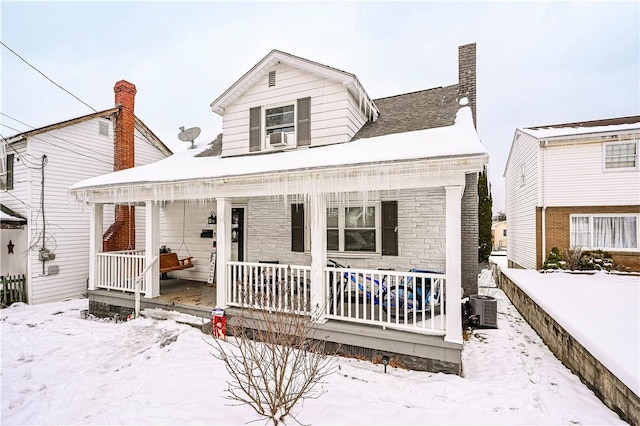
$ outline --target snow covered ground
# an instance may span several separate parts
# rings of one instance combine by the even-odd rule
[[[505,258],[494,257],[491,259],[500,266],[501,270],[591,353],[596,358],[636,394],[640,396],[640,277],[629,275],[615,275],[602,272],[593,274],[571,273],[561,271],[542,274],[536,270],[507,269]]]
[[[19,304],[1,311],[1,421],[2,425],[23,424],[244,424],[258,419],[256,414],[247,406],[230,406],[224,397],[227,375],[224,366],[211,355],[211,337],[175,320],[196,320],[184,314],[170,313],[163,319],[141,318],[125,323],[80,319],[80,310],[87,308],[87,300],[75,300],[60,303],[31,306]],[[294,410],[299,421],[306,424],[623,424],[623,422],[554,357],[491,279],[490,270],[480,274],[481,293],[496,297],[498,301],[498,329],[475,330],[465,345],[463,353],[464,377],[388,368],[386,375],[382,366],[352,359],[338,358],[339,371],[328,377],[325,386],[327,393],[317,400],[306,401]]]

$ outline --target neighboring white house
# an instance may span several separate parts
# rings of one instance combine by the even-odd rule
[[[114,171],[114,145],[118,135],[125,138],[130,133],[130,144],[136,143],[135,166],[154,162],[171,155],[171,151],[133,114],[135,86],[121,80],[115,88],[128,92],[122,96],[116,89],[116,107],[84,116],[20,133],[2,140],[3,150],[1,189],[2,204],[27,219],[21,238],[11,240],[13,247],[9,253],[4,240],[13,238],[8,234],[19,232],[14,229],[2,229],[2,275],[26,274],[28,303],[45,303],[79,296],[86,293],[89,274],[89,217],[86,212],[79,211],[69,197],[69,187],[78,181]],[[139,214],[137,232],[144,237],[144,214]],[[107,216],[113,218],[113,212]],[[107,219],[106,226],[111,224]]]
[[[640,169],[639,164],[640,116],[627,117],[516,129],[504,174],[506,181],[506,212],[508,224],[508,258],[510,266],[532,269],[540,268],[551,249],[556,245],[564,255],[567,248],[578,247],[587,250],[601,249],[610,253],[615,262],[640,271]]]
[[[320,321],[339,325],[354,324],[358,327],[340,331],[352,345],[371,348],[374,343],[360,340],[373,335],[365,327],[421,334],[421,345],[431,345],[424,357],[438,360],[443,370],[459,372],[462,335],[460,304],[462,296],[477,293],[478,243],[478,209],[477,178],[489,159],[476,131],[475,44],[459,48],[459,84],[372,100],[355,75],[274,49],[213,102],[212,110],[223,117],[223,133],[208,147],[202,144],[161,161],[135,170],[126,170],[82,181],[72,186],[72,193],[92,207],[94,223],[90,251],[93,268],[90,283],[90,311],[94,303],[114,303],[105,289],[131,290],[132,273],[118,282],[105,274],[105,265],[112,269],[113,259],[103,256],[99,237],[105,204],[122,203],[144,206],[146,214],[145,252],[136,272],[148,267],[143,286],[146,299],[161,295],[157,264],[152,264],[160,245],[167,245],[182,257],[192,256],[195,267],[173,272],[174,277],[205,281],[209,275],[212,240],[217,243],[216,300],[219,308],[233,308],[243,305],[239,295],[261,269],[258,262],[279,262],[275,276],[287,284],[307,282],[301,293],[307,302],[301,310],[320,314]],[[362,307],[337,312],[330,304],[336,270],[327,266],[331,259],[369,276],[381,278],[380,269],[393,269],[387,284],[406,282],[412,268],[430,272],[441,285],[447,308],[437,318],[414,320],[421,315],[393,319],[382,315],[379,296],[363,295]],[[121,257],[120,263],[141,257],[133,253]],[[397,352],[406,342],[392,345]]]

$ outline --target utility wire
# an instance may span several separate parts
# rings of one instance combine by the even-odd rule
[[[49,81],[62,90],[67,93],[86,106],[95,112],[99,112],[92,107],[72,93],[55,82],[38,69],[23,58],[17,53],[6,45],[4,42],[0,41],[0,44],[15,55],[26,64],[32,68],[40,74]]]

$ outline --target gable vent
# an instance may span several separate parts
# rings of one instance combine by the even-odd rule
[[[268,77],[268,86],[271,87],[275,86],[276,84],[276,71],[274,70],[275,71],[270,71]]]
[[[99,127],[98,131],[99,135],[104,136],[109,136],[109,124],[104,122],[99,122]]]

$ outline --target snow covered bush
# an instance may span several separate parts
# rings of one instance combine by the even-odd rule
[[[581,257],[581,262],[580,262],[582,270],[601,270],[610,271],[614,268],[614,264],[610,254],[601,250],[596,250],[594,251],[588,251],[583,253]]]
[[[562,258],[562,255],[558,247],[554,246],[551,250],[543,264],[543,269],[547,270],[548,269],[556,270],[559,269],[565,269],[566,263]]]

